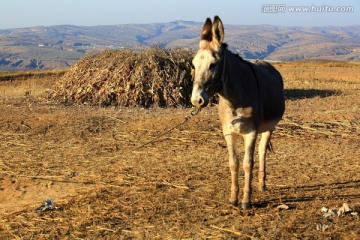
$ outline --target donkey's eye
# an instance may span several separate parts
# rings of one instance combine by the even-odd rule
[[[211,63],[209,67],[210,71],[211,70],[217,65],[215,63]]]

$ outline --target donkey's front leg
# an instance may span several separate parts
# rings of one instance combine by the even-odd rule
[[[253,173],[252,173],[254,162],[254,156],[255,144],[257,136],[257,131],[252,131],[254,132],[247,133],[244,137],[245,152],[244,154],[243,167],[245,175],[244,180],[244,188],[243,190],[244,194],[241,205],[243,209],[247,209],[251,207],[252,182]]]
[[[234,146],[235,144],[235,136],[229,131],[224,131],[224,134],[227,145],[227,147],[229,155],[229,165],[231,173],[231,195],[229,199],[229,204],[236,206],[238,205],[238,201],[239,187],[238,179],[239,163],[236,154]]]

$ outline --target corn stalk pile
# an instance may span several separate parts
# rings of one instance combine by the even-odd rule
[[[188,51],[179,49],[171,50],[165,50],[157,47],[153,47],[139,51],[127,49],[121,50],[107,50],[101,53],[84,57],[75,64],[56,84],[51,96],[57,100],[69,104],[84,104],[106,106],[139,106],[148,107],[152,106],[169,107],[190,106],[190,98],[192,86],[191,75],[191,60],[193,53]]]

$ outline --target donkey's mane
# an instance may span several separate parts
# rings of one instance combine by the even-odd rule
[[[226,43],[222,43],[222,48],[223,48],[229,52],[230,53],[241,61],[245,61],[239,54],[232,52],[229,48],[228,44]]]

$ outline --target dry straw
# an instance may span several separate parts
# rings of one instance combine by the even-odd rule
[[[148,107],[152,106],[169,107],[189,106],[192,85],[191,76],[191,60],[193,53],[188,51],[179,49],[171,50],[166,50],[156,47],[152,47],[139,51],[127,49],[121,50],[107,50],[101,53],[84,57],[73,66],[59,81],[55,87],[52,97],[63,102],[73,104],[83,104],[107,106],[139,106]]]

